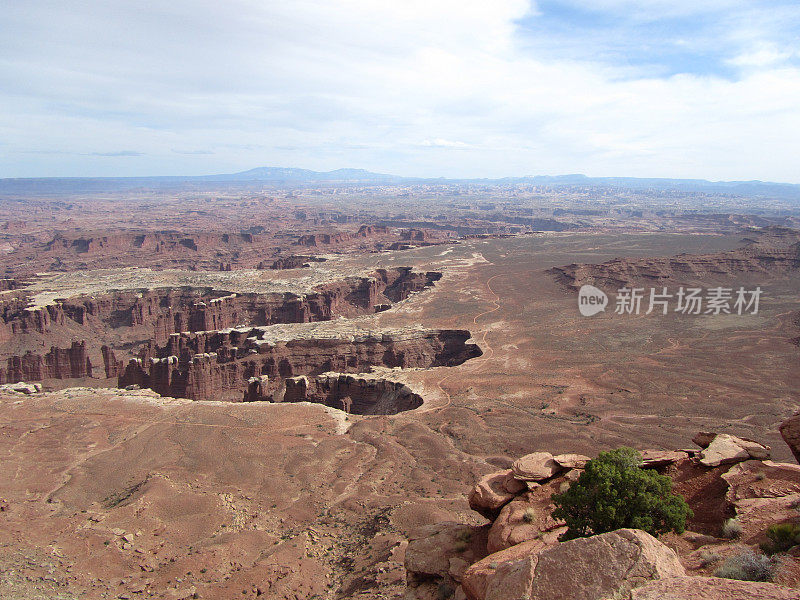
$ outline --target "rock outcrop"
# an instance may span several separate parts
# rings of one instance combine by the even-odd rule
[[[156,356],[131,360],[118,379],[120,387],[131,385],[150,388],[163,395],[200,400],[243,401],[247,396],[251,378],[267,376],[260,388],[261,399],[271,399],[287,380],[300,376],[317,376],[327,372],[346,373],[364,373],[375,367],[426,368],[438,366],[455,366],[482,353],[477,345],[467,343],[471,332],[460,330],[429,330],[413,329],[382,333],[365,332],[361,335],[322,338],[312,337],[281,340],[269,339],[268,328],[243,328],[206,332],[173,334],[166,345],[156,350]],[[303,382],[296,380],[287,385],[288,401],[318,398],[333,405],[354,406],[360,410],[376,410],[376,406],[363,395],[370,386],[384,387],[380,397],[390,408],[400,406],[414,407],[422,402],[416,395],[401,387],[394,388],[387,383],[363,385],[342,380],[338,376]]]
[[[754,441],[726,434],[701,432],[693,439],[704,450],[644,450],[642,469],[655,469],[671,478],[675,492],[683,495],[694,512],[679,542],[669,544],[683,553],[681,562],[675,551],[643,531],[627,529],[561,542],[567,526],[551,517],[555,507],[551,498],[578,480],[589,459],[583,455],[533,452],[515,461],[500,461],[495,464],[514,464],[513,468],[484,475],[469,493],[469,506],[490,520],[484,548],[474,554],[486,556],[466,566],[459,562],[460,577],[425,575],[407,560],[408,580],[415,585],[424,578],[433,586],[439,584],[455,598],[471,600],[542,600],[580,599],[674,600],[759,598],[781,600],[800,597],[796,590],[769,583],[752,583],[686,575],[685,568],[697,575],[713,574],[715,562],[763,543],[770,525],[798,522],[797,509],[800,504],[800,465],[769,461],[769,447]],[[796,581],[800,545],[776,566],[776,581]],[[735,516],[736,540],[725,539],[726,524]],[[435,596],[411,595],[415,599]]]
[[[311,262],[323,262],[327,260],[324,258],[312,256],[306,256],[292,255],[290,256],[280,257],[276,259],[271,263],[260,262],[257,266],[258,269],[284,270],[310,267]]]
[[[653,580],[684,575],[685,571],[674,551],[643,531],[627,529],[566,542],[542,549],[530,541],[524,551],[505,550],[503,555],[492,555],[465,571],[463,588],[468,600],[561,600],[565,598],[579,598],[587,600],[601,600],[615,595],[628,593],[632,589]],[[497,565],[490,574],[485,573],[488,559]]]
[[[30,306],[30,300],[21,292],[0,301],[0,360],[8,364],[0,369],[0,382],[73,377],[78,378],[95,376],[90,365],[103,363],[105,378],[117,377],[122,368],[114,350],[132,345],[146,346],[145,359],[159,354],[152,349],[165,346],[175,333],[212,332],[233,327],[328,321],[337,317],[351,317],[378,312],[433,285],[442,275],[437,272],[418,272],[406,267],[391,269],[378,269],[367,276],[347,278],[317,286],[311,293],[233,293],[206,287],[161,288],[111,292],[103,295],[80,296],[56,300],[43,306]],[[15,354],[21,336],[30,335],[30,345],[39,348],[53,339],[52,348],[46,355],[36,349],[24,354]],[[83,338],[68,348],[62,348],[55,340]],[[4,356],[2,343],[13,349]]]
[[[47,379],[60,379],[93,377],[93,366],[86,352],[86,343],[82,341],[73,343],[69,348],[61,348],[53,347],[46,353],[42,355],[29,352],[21,356],[14,356],[7,359],[5,368],[0,368],[0,384],[27,381],[41,381]]]
[[[533,489],[525,491],[503,506],[490,528],[487,541],[487,549],[491,554],[527,541],[538,540],[550,545],[558,542],[559,537],[566,531],[565,523],[553,519],[551,514],[555,507],[551,499],[553,494],[558,493],[567,482],[566,478],[558,478],[557,480],[539,485]]]
[[[797,461],[800,462],[800,411],[784,421],[779,428],[782,437],[791,450]]]
[[[571,453],[570,453],[553,456],[553,461],[565,469],[583,469],[588,461],[590,460],[590,457],[584,455]]]
[[[295,244],[300,246],[311,247],[338,245],[354,241],[355,240],[377,236],[388,236],[390,232],[388,227],[377,225],[363,225],[354,233],[345,232],[327,233],[316,233],[303,235],[298,238]]]
[[[489,518],[497,514],[498,510],[513,499],[519,493],[526,489],[525,483],[515,478],[512,470],[508,469],[484,476],[474,487],[469,495],[469,504],[472,509]]]
[[[536,452],[524,456],[516,460],[512,465],[512,469],[514,477],[522,481],[540,481],[548,479],[563,469],[563,467],[559,462],[555,461],[552,454],[545,452]]]
[[[614,290],[637,283],[645,283],[649,285],[666,285],[672,282],[679,283],[707,282],[711,279],[746,274],[757,274],[772,276],[789,273],[800,269],[800,236],[797,231],[777,228],[763,232],[757,240],[750,240],[747,246],[734,250],[703,255],[683,254],[671,257],[656,257],[635,259],[619,258],[600,264],[573,264],[552,268],[548,272],[560,282],[574,290],[587,283],[603,289]]]
[[[662,467],[684,460],[689,457],[689,453],[685,451],[671,451],[649,450],[642,451],[643,463],[643,467],[650,468]]]
[[[359,376],[337,373],[327,373],[311,378],[304,376],[287,379],[283,402],[305,401],[319,403],[353,414],[370,415],[382,414],[389,415],[418,408],[424,403],[422,397],[412,391],[407,385],[381,378]]]
[[[439,597],[451,597],[460,582],[467,567],[485,556],[486,528],[472,526],[449,522],[431,525],[421,528],[410,538],[405,554],[405,563],[408,576],[405,600],[434,600],[441,590],[449,592]]]
[[[159,254],[163,253],[194,252],[203,249],[217,249],[223,247],[239,247],[257,242],[256,237],[249,233],[230,234],[210,233],[182,233],[171,231],[159,232],[121,232],[93,234],[57,234],[44,246],[44,251],[55,254],[64,252],[90,255],[114,252],[139,251]]]
[[[718,434],[701,432],[692,440],[704,449],[699,454],[699,463],[705,466],[711,467],[738,462],[752,458],[762,460],[770,457],[770,448],[756,442],[727,434]]]
[[[102,296],[95,295],[58,300],[45,306],[30,307],[28,298],[21,295],[0,302],[0,343],[22,333],[51,333],[55,327],[67,324],[81,326],[100,325],[112,328],[144,326],[153,329],[154,342],[162,344],[171,333],[185,331],[207,331],[247,324],[260,326],[281,323],[299,323],[328,320],[337,316],[353,316],[375,312],[375,305],[387,301],[400,302],[411,294],[428,288],[442,277],[438,272],[419,273],[407,267],[380,269],[368,276],[347,278],[318,286],[309,294],[279,293],[236,293],[200,287],[162,288],[112,292]]]
[[[543,541],[531,540],[492,554],[473,564],[464,572],[461,583],[464,596],[470,600],[503,600],[507,598],[523,598],[528,591],[538,560],[538,556],[547,546]]]
[[[28,395],[36,394],[42,392],[42,388],[41,384],[35,383],[30,384],[23,382],[18,382],[11,384],[4,384],[0,385],[0,393],[6,393]]]

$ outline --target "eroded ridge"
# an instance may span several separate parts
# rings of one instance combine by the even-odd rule
[[[383,332],[363,332],[353,335],[330,332],[327,336],[310,330],[307,337],[281,338],[268,328],[238,328],[218,331],[186,332],[172,335],[166,345],[156,349],[155,356],[137,358],[130,361],[119,377],[120,387],[135,385],[152,389],[162,395],[200,400],[244,401],[307,400],[327,403],[340,401],[339,386],[314,380],[313,385],[307,379],[303,387],[296,381],[288,383],[292,378],[317,376],[327,372],[348,373],[364,373],[375,367],[404,368],[427,368],[458,365],[483,353],[478,346],[469,342],[472,334],[466,330],[436,330],[412,328]],[[419,406],[422,400],[409,400],[401,402],[404,410]],[[382,401],[377,397],[367,403],[380,405]]]
[[[403,383],[381,378],[331,372],[314,377],[302,376],[286,379],[283,402],[300,402],[305,401],[319,403],[353,414],[368,415],[389,415],[415,409],[423,405],[423,398]]]
[[[588,284],[607,289],[617,289],[639,282],[658,284],[675,281],[688,283],[745,275],[757,275],[761,277],[780,276],[800,269],[800,234],[795,230],[779,228],[770,228],[758,233],[755,238],[746,239],[743,248],[710,254],[682,254],[670,257],[630,258],[617,258],[600,264],[583,264],[577,263],[549,269],[549,273],[555,276],[558,281],[571,288],[576,288]]]
[[[73,378],[116,378],[130,356],[153,356],[156,348],[165,345],[173,334],[183,332],[215,331],[235,327],[326,321],[339,317],[351,317],[379,312],[433,285],[442,275],[437,272],[417,272],[406,266],[393,269],[378,269],[364,276],[344,278],[319,285],[307,293],[281,292],[255,293],[233,293],[208,287],[175,287],[124,290],[54,300],[38,306],[24,289],[14,291],[0,300],[0,361],[0,383]]]

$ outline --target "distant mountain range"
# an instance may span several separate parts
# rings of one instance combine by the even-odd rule
[[[546,175],[492,179],[415,178],[376,173],[361,169],[340,169],[324,172],[296,168],[260,167],[237,173],[197,176],[179,176],[104,178],[30,178],[0,179],[0,194],[22,195],[108,192],[158,188],[197,188],[215,184],[225,184],[249,187],[255,184],[298,187],[311,184],[359,184],[370,185],[393,184],[474,184],[497,185],[525,184],[554,187],[588,187],[621,188],[640,190],[676,190],[686,192],[722,193],[757,198],[800,199],[800,185],[757,181],[738,181],[718,182],[696,179],[643,178],[623,177],[589,177],[579,174],[552,176]]]
[[[327,172],[321,172],[305,169],[273,167],[260,167],[238,173],[230,174],[204,176],[203,179],[217,181],[281,181],[304,182],[399,182],[405,178],[396,176],[371,172],[363,169],[339,169]]]

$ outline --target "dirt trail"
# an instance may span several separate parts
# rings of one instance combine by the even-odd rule
[[[483,332],[481,339],[481,348],[484,352],[483,356],[468,362],[474,367],[473,371],[477,372],[478,369],[486,364],[486,362],[492,358],[494,353],[493,349],[489,344],[486,339],[490,330],[487,326]],[[473,317],[473,324],[477,325],[479,318],[495,312],[502,308],[502,304],[499,303],[500,297],[491,287],[492,280],[507,274],[501,273],[492,276],[487,279],[485,286],[494,297],[491,303],[494,304],[494,308],[480,313]],[[442,410],[450,406],[452,402],[452,397],[444,388],[442,384],[449,379],[460,374],[452,372],[439,379],[436,383],[437,386],[446,397],[447,399],[445,405],[419,409],[418,412],[425,412]]]

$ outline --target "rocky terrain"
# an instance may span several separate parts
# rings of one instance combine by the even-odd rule
[[[262,268],[297,262],[293,257],[397,251],[452,242],[477,236],[506,236],[532,232],[605,231],[674,231],[712,233],[738,233],[752,227],[798,227],[800,219],[790,198],[774,197],[767,205],[735,192],[629,188],[622,186],[562,185],[528,182],[408,182],[404,184],[342,182],[281,184],[275,181],[208,182],[195,184],[142,181],[132,187],[120,181],[6,181],[0,188],[0,268],[10,278],[25,278],[44,271],[66,272],[101,268],[150,267],[156,269],[228,270]]]
[[[309,388],[308,376],[330,371],[362,373],[378,367],[407,369],[457,365],[482,354],[478,346],[466,343],[472,334],[461,330],[418,330],[371,332],[362,330],[354,335],[337,337],[312,337],[281,340],[270,338],[269,329],[238,328],[225,330],[173,334],[166,345],[157,349],[155,357],[132,359],[120,374],[119,383],[121,387],[136,386],[149,388],[163,395],[197,400],[270,401],[282,398],[288,401],[304,400],[320,395]],[[418,403],[395,405],[392,401],[388,414],[422,405]],[[350,396],[337,385],[332,396]],[[312,388],[319,388],[324,383],[314,378]],[[350,381],[349,386],[355,388],[357,383]]]
[[[82,193],[4,194],[0,203],[0,457],[0,598],[237,598],[371,600],[402,597],[485,598],[569,592],[570,597],[687,599],[699,590],[710,598],[797,596],[796,555],[770,583],[742,583],[713,576],[729,555],[758,547],[769,524],[796,519],[797,465],[788,463],[797,449],[798,371],[797,242],[797,212],[790,201],[760,202],[733,194],[547,185],[424,182],[404,185],[225,185]],[[645,466],[669,475],[696,512],[688,534],[653,539],[630,530],[592,541],[557,543],[561,524],[549,518],[549,495],[572,482],[588,457],[623,444],[645,450]],[[599,315],[586,319],[577,311],[575,288],[584,282],[613,287],[623,282],[675,285],[760,285],[764,293],[758,315]],[[725,521],[737,516],[744,529],[736,541],[721,536]],[[684,448],[698,430],[718,433],[695,438],[698,448]],[[601,558],[608,578],[591,579]]]
[[[12,261],[16,258],[25,261],[14,265],[13,271],[17,274],[32,275],[33,269],[54,271],[133,266],[152,266],[156,268],[184,268],[227,271],[233,268],[294,268],[323,258],[298,256],[291,253],[297,250],[312,249],[324,252],[352,252],[379,251],[385,248],[413,247],[407,240],[415,240],[413,245],[441,243],[443,237],[425,232],[414,239],[416,230],[393,229],[363,225],[354,231],[302,234],[287,237],[278,233],[265,232],[262,228],[252,231],[212,232],[135,230],[131,231],[102,231],[91,234],[84,232],[56,232],[51,239],[36,240],[23,236],[17,241],[11,243],[4,260]],[[264,255],[272,257],[265,262]]]
[[[483,476],[469,494],[469,506],[490,521],[485,525],[442,523],[425,526],[411,536],[405,555],[408,584],[405,600],[428,600],[445,596],[463,600],[504,600],[582,598],[588,600],[658,598],[758,598],[779,600],[800,597],[800,544],[778,561],[772,583],[757,583],[711,577],[726,557],[755,549],[769,541],[766,534],[769,525],[800,522],[800,465],[769,461],[770,449],[759,443],[729,435],[703,432],[694,437],[700,449],[670,451],[644,450],[641,468],[657,470],[673,479],[673,490],[685,497],[694,513],[682,535],[669,534],[658,540],[642,530],[625,529],[560,543],[559,538],[567,528],[550,515],[555,507],[550,496],[562,492],[578,479],[590,457],[572,453],[556,455],[540,450],[517,459],[506,469]],[[787,421],[781,431],[795,430],[800,414]],[[794,437],[786,437],[793,452],[799,450]]]
[[[267,342],[243,344],[250,334],[241,339],[241,350],[237,347],[242,331],[217,335],[216,331],[286,323],[308,323],[375,313],[433,285],[442,275],[436,272],[420,273],[407,267],[390,270],[382,269],[363,277],[350,277],[316,286],[303,295],[291,292],[237,293],[210,288],[189,287],[122,290],[52,299],[41,303],[23,287],[0,301],[0,354],[7,364],[0,368],[0,383],[56,379],[115,378],[125,370],[124,356],[135,356],[139,362],[179,355],[184,365],[197,354],[203,355],[224,353],[219,360],[231,363],[247,354],[266,352]],[[256,365],[251,360],[247,376],[237,373],[229,376],[245,381],[253,375],[277,375],[276,366]],[[307,365],[300,372],[320,371],[323,362],[328,359],[330,371],[334,365],[327,356],[314,367]],[[180,397],[186,397],[186,383],[182,388],[158,388]],[[200,367],[199,356],[193,378],[200,377],[209,367]],[[203,382],[191,385],[191,389],[215,389]],[[141,379],[128,374],[125,384],[142,383]],[[273,354],[270,358],[276,364],[287,357]],[[231,334],[236,340],[224,346]],[[340,364],[345,371],[356,366]],[[208,398],[209,391],[197,397]],[[371,364],[383,364],[378,359]]]

